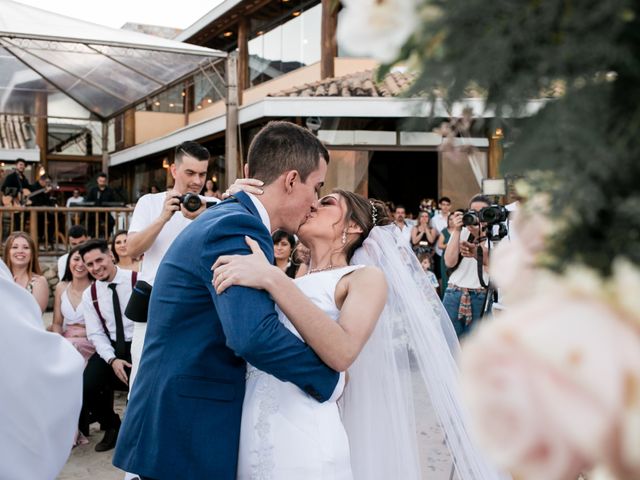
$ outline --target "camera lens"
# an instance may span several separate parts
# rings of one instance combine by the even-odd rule
[[[463,215],[462,219],[463,225],[468,226],[478,225],[480,223],[477,212],[473,211],[474,210],[470,210],[466,212]]]
[[[197,194],[191,193],[186,193],[182,199],[182,203],[185,209],[190,212],[194,212],[198,210],[201,206],[202,202],[200,198]]]

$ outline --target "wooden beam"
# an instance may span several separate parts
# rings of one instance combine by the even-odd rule
[[[85,155],[78,155],[56,154],[48,154],[47,157],[48,162],[53,161],[81,162],[100,163],[102,162],[102,156],[96,155],[87,156]]]
[[[102,172],[108,174],[109,153],[108,150],[108,137],[109,127],[107,121],[103,121],[102,124]]]
[[[242,17],[238,23],[237,44],[238,42],[238,63],[237,61],[238,75],[237,85],[238,93],[238,105],[242,105],[242,94],[249,86],[249,60],[248,45],[249,27],[247,17]]]
[[[40,152],[40,162],[42,167],[47,170],[48,135],[47,104],[47,92],[38,92],[35,97],[35,112],[38,117],[36,119],[36,144],[39,148]]]
[[[321,60],[320,64],[321,70],[321,79],[331,78],[335,76],[335,58],[337,55],[337,43],[336,39],[337,21],[337,9],[333,0],[322,0],[321,33]]]
[[[135,145],[135,108],[132,108],[124,112],[123,117],[124,126],[123,145],[124,148],[128,148]]]
[[[227,60],[227,87],[226,108],[227,112],[226,119],[225,150],[225,184],[224,188],[228,188],[235,181],[238,176],[238,170],[237,166],[238,158],[238,86],[237,88],[238,71],[238,54],[235,52],[231,52]]]
[[[498,127],[489,139],[488,162],[488,178],[498,178],[500,173],[500,165],[503,155],[502,143],[503,137],[502,129]]]

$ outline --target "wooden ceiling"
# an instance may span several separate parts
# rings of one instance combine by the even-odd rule
[[[298,10],[310,8],[321,1],[318,0],[247,0],[241,2],[221,17],[215,20],[185,41],[189,43],[226,51],[230,51],[236,48],[237,38],[237,24],[242,19],[247,19],[251,30],[256,31],[262,29],[266,30],[274,23]]]

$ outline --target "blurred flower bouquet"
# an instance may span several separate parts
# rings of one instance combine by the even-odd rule
[[[619,480],[640,479],[640,10],[637,2],[626,0],[599,2],[591,0],[342,0],[337,41],[348,51],[381,60],[380,78],[398,62],[418,73],[410,95],[420,92],[428,100],[450,103],[463,100],[470,85],[485,98],[486,107],[495,112],[495,118],[486,124],[487,135],[500,126],[509,144],[501,169],[503,174],[521,174],[527,178],[525,201],[516,220],[517,240],[497,250],[492,267],[493,277],[507,297],[508,310],[480,327],[463,347],[463,379],[479,438],[498,463],[522,480],[575,479],[579,473],[598,467],[596,474]],[[531,109],[531,98],[542,108]]]

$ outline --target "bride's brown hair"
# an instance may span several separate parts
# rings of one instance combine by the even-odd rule
[[[333,192],[341,196],[345,201],[347,208],[345,215],[345,219],[346,223],[353,222],[362,229],[362,233],[352,242],[345,245],[345,252],[348,263],[355,252],[362,244],[374,226],[383,226],[391,223],[391,217],[388,208],[382,201],[375,199],[368,199],[359,194],[339,189],[334,189]]]

